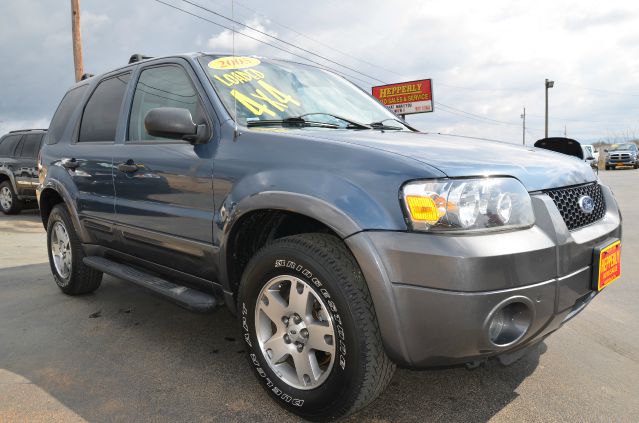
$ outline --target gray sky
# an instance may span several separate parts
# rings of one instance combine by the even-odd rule
[[[568,135],[586,142],[630,134],[639,136],[639,4],[631,0],[526,1],[389,1],[374,0],[351,2],[328,0],[316,2],[282,0],[275,2],[236,0],[234,10],[236,19],[386,82],[432,78],[436,105],[433,113],[408,116],[408,121],[423,130],[521,142],[521,111],[527,107],[527,142],[543,137],[544,78],[557,81],[550,91],[550,135],[562,135],[566,126]],[[0,5],[0,132],[23,127],[46,127],[62,95],[73,82],[69,0],[1,0]],[[156,56],[192,51],[231,52],[231,32],[150,0],[81,0],[85,71],[98,74],[125,64],[132,52]],[[288,54],[238,35],[235,39],[236,53],[291,58]],[[231,16],[231,0],[191,0],[217,12]],[[224,25],[231,25],[222,19],[177,0],[163,0]],[[379,81],[353,81],[367,89]],[[260,34],[250,35],[273,42]]]

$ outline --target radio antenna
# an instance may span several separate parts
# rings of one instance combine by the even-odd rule
[[[233,19],[231,29],[232,27],[232,55],[235,60],[235,25],[234,4],[234,0],[231,0],[231,14]],[[239,135],[239,130],[237,122],[238,118],[237,111],[237,100],[236,96],[233,96],[234,100],[234,141],[236,141]]]

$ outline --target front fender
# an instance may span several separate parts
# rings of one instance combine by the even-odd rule
[[[269,209],[295,212],[317,220],[329,227],[342,238],[346,237],[362,230],[370,229],[405,230],[406,226],[396,197],[397,187],[388,188],[389,201],[384,203],[345,178],[325,172],[307,170],[297,168],[282,170],[268,170],[253,174],[236,183],[231,191],[224,200],[218,212],[219,219],[226,234],[235,222],[245,214],[260,209]],[[380,189],[377,194],[383,193]]]

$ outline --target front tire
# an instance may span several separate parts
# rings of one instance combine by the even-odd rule
[[[10,181],[5,181],[0,184],[0,209],[4,214],[8,215],[12,215],[17,214],[22,210],[23,206],[23,202],[19,200],[14,190]]]
[[[330,421],[355,412],[373,401],[389,383],[396,368],[384,351],[372,300],[362,273],[350,252],[338,238],[323,234],[304,234],[279,239],[266,246],[251,259],[244,273],[239,292],[240,321],[250,363],[258,379],[269,393],[281,406],[298,415],[310,420]]]
[[[82,260],[85,255],[81,243],[76,234],[69,214],[64,204],[58,204],[51,211],[47,225],[47,243],[50,266],[56,283],[63,292],[68,295],[77,295],[86,294],[94,291],[101,285],[102,273],[86,266]]]

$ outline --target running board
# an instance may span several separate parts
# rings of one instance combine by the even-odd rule
[[[120,278],[144,287],[178,305],[194,312],[204,313],[213,311],[217,305],[217,300],[213,295],[187,287],[173,283],[161,278],[147,273],[134,267],[123,264],[98,256],[88,256],[83,258],[84,264],[92,268],[115,277]]]

